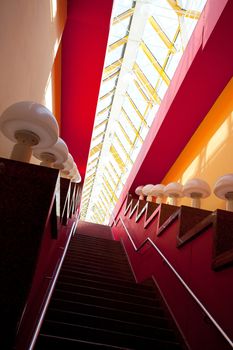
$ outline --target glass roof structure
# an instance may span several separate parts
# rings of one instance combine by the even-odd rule
[[[107,224],[129,174],[156,114],[197,21],[207,0],[115,0],[114,4],[107,51],[97,107],[86,173],[83,190],[81,208],[81,219],[92,222],[103,224]]]

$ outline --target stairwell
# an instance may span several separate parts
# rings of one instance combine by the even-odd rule
[[[141,284],[136,284],[123,248],[120,242],[113,240],[110,227],[80,222],[76,234],[71,241],[51,300],[35,347],[36,350],[58,349],[92,349],[96,348],[103,349],[153,349],[172,350],[184,349],[168,314],[152,280],[147,281]]]

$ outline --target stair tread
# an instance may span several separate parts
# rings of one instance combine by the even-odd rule
[[[144,316],[144,317],[153,319],[158,317],[158,315],[154,315],[141,312],[137,312],[129,310],[114,308],[115,307],[104,306],[86,303],[75,301],[70,300],[66,300],[59,298],[57,298],[53,297],[53,301],[58,302],[63,302],[67,304],[69,304],[82,305],[86,307],[88,306],[94,308],[106,310],[108,310],[112,312],[114,311],[124,313],[124,314],[137,315]],[[168,319],[167,318],[165,315],[159,315],[160,318]]]
[[[100,303],[104,302],[105,304],[109,305],[114,303],[114,305],[120,307],[118,308],[124,307],[122,308],[133,307],[137,307],[143,310],[154,311],[162,310],[161,306],[140,304],[135,302],[131,302],[123,300],[117,300],[113,298],[98,296],[91,294],[66,291],[58,289],[57,288],[54,294],[56,297],[60,292],[60,297],[61,299],[61,295],[65,297],[65,296],[70,298],[69,300],[75,301],[74,299],[72,300],[72,297],[79,297],[79,300],[83,298],[88,298],[89,302],[93,302]]]
[[[70,331],[69,339],[85,339],[85,336],[89,340],[96,340],[96,338],[104,336],[104,338],[108,336],[108,340],[116,342],[117,340],[119,346],[125,346],[132,341],[137,343],[140,342],[152,344],[159,344],[164,346],[168,345],[175,346],[179,346],[178,342],[161,339],[150,337],[129,334],[111,330],[103,329],[96,327],[89,327],[81,325],[76,325],[62,322],[47,320],[44,323],[42,330],[43,334],[46,334],[46,328],[48,327],[51,333],[51,327],[55,326],[54,327],[54,331],[61,335],[63,335],[59,332],[66,332],[66,330]],[[82,330],[78,333],[77,330]],[[72,331],[75,329],[75,332]]]
[[[174,332],[169,323],[153,324],[142,324],[139,322],[132,322],[120,319],[115,319],[110,316],[110,317],[97,316],[95,315],[84,313],[76,313],[72,312],[62,311],[58,309],[50,309],[48,313],[47,320],[55,320],[61,322],[65,322],[73,324],[77,324],[89,326],[95,326],[97,320],[98,321],[98,325],[101,329],[105,328],[111,330],[118,330],[123,333],[140,334],[157,334],[159,338],[165,336],[171,339],[175,339]]]
[[[149,301],[153,302],[154,301],[158,301],[159,299],[154,296],[156,295],[147,296],[137,295],[125,292],[122,292],[114,290],[110,290],[102,287],[103,288],[99,288],[86,285],[88,286],[82,285],[83,284],[78,284],[63,282],[61,279],[57,284],[57,286],[73,286],[77,288],[77,290],[80,289],[84,288],[88,290],[102,292],[107,292],[110,294],[117,294],[120,298],[120,296],[125,297],[137,298],[143,302]],[[61,289],[61,288],[62,287],[58,288]]]
[[[72,349],[77,349],[77,344],[82,344],[82,348],[83,350],[85,345],[89,346],[90,344],[91,348],[96,347],[98,347],[102,349],[115,349],[128,350],[132,350],[134,349],[120,347],[108,344],[98,343],[96,342],[86,341],[78,339],[72,339],[65,337],[49,335],[41,333],[39,337],[41,337],[45,338],[47,340],[51,340],[65,341],[65,346],[69,345],[69,349],[71,349],[70,346],[73,343],[75,347],[75,348]],[[37,349],[38,349],[37,345],[36,348]],[[87,347],[84,348],[87,349]],[[44,350],[44,348],[41,349]],[[40,342],[40,338],[39,339]]]
[[[148,280],[141,284],[136,284],[133,274],[121,242],[113,240],[110,236],[110,231],[106,228],[105,232],[98,231],[101,237],[88,235],[88,224],[82,224],[83,234],[77,234],[72,238],[55,287],[40,333],[35,349],[49,349],[54,347],[58,350],[66,348],[70,350],[78,348],[89,349],[95,348],[104,349],[122,349],[129,350],[145,348],[149,349],[153,348],[167,350],[177,350],[182,348],[176,337],[175,332],[161,302],[161,297],[152,280]],[[91,224],[91,232],[94,232],[95,225]]]

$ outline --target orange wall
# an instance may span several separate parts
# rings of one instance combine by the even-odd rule
[[[0,88],[0,114],[10,105],[15,102],[25,100],[29,100],[41,103],[49,107],[47,95],[47,90],[50,85],[52,67],[60,42],[66,19],[67,0],[12,0],[8,1],[1,1],[0,20],[0,67],[1,71]],[[0,133],[0,156],[8,157],[13,144],[10,142]],[[56,106],[55,111],[59,109]]]
[[[200,178],[208,182],[212,190],[216,181],[219,176],[229,173],[233,173],[233,77],[219,97],[193,136],[167,174],[161,183],[166,184],[173,181],[177,181],[183,184],[189,179],[195,177]],[[202,208],[213,210],[217,208],[225,209],[225,205],[224,201],[219,199],[212,193],[210,197],[202,200]],[[191,199],[183,198],[179,204],[189,205]]]

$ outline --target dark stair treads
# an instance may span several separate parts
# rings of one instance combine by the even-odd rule
[[[136,284],[123,248],[121,243],[107,238],[112,237],[108,227],[98,227],[95,233],[95,225],[91,224],[92,237],[87,235],[88,224],[82,222],[78,230],[79,234],[72,238],[51,300],[36,345],[35,350],[62,349],[68,350],[79,349],[146,349],[177,350],[183,348],[177,340],[176,333],[171,325],[171,321],[161,302],[161,297],[151,279],[141,284]],[[104,231],[100,234],[100,229]]]
[[[117,283],[119,281],[107,280],[104,279],[104,281],[95,279],[95,275],[91,275],[87,276],[86,274],[80,275],[82,276],[77,276],[73,274],[69,274],[69,271],[64,271],[67,273],[60,275],[60,280],[56,283],[61,283],[74,285],[79,286],[86,286],[92,288],[103,289],[116,292],[123,293],[129,295],[133,297],[138,296],[141,298],[149,297],[147,298],[155,298],[155,294],[154,289],[152,290],[147,288],[143,288],[144,286],[140,284],[134,284],[136,283],[128,284],[130,283],[125,284],[121,284]],[[61,280],[63,282],[58,282]]]
[[[174,334],[175,333],[168,328],[168,324],[165,319],[160,324],[164,328],[154,325],[148,325],[135,322],[131,322],[114,318],[108,318],[80,313],[71,312],[65,311],[58,309],[49,309],[47,316],[48,319],[56,320],[60,322],[68,323],[90,327],[95,327],[98,321],[98,327],[102,329],[106,329],[120,332],[125,333],[129,333],[137,335],[153,336],[158,339],[166,339],[171,341],[175,340]]]
[[[101,284],[99,287],[90,285],[90,281],[87,285],[82,285],[82,283],[77,284],[75,283],[65,282],[63,277],[61,282],[57,281],[56,289],[62,291],[66,291],[72,293],[84,294],[86,295],[91,294],[97,296],[116,300],[120,300],[122,299],[126,302],[145,305],[150,306],[158,306],[162,304],[159,298],[155,298],[153,294],[151,296],[137,295],[136,296],[132,294],[126,289],[124,292],[120,291],[116,291],[115,289],[111,290],[105,286],[105,289]]]
[[[161,320],[165,320],[163,324],[168,324],[168,319],[164,315],[163,311],[158,309],[156,314],[150,313],[140,313],[136,311],[125,310],[119,309],[113,307],[108,307],[99,305],[89,304],[90,303],[75,302],[70,300],[66,300],[53,298],[51,301],[50,306],[52,308],[60,309],[60,310],[73,312],[78,313],[85,313],[91,315],[107,318],[111,318],[114,314],[115,319],[124,320],[130,322],[141,323],[145,325],[152,325],[156,324],[158,325]]]
[[[89,341],[85,341],[73,339],[66,338],[64,337],[41,334],[40,335],[37,342],[37,346],[36,348],[45,350],[49,349],[62,350],[75,350],[79,349],[86,350],[94,349],[105,350],[116,350],[123,349],[122,347],[108,345],[106,344],[98,343]],[[134,350],[129,348],[124,348],[124,349],[125,350]]]
[[[80,339],[84,341],[90,341],[98,343],[113,345],[119,346],[124,348],[143,349],[151,349],[159,345],[163,350],[172,349],[179,349],[179,344],[175,342],[171,342],[168,340],[162,340],[150,337],[136,335],[130,334],[125,334],[120,332],[97,328],[98,327],[89,327],[54,321],[46,320],[43,325],[42,332],[44,334],[57,335],[61,337],[66,337],[70,339]]]

